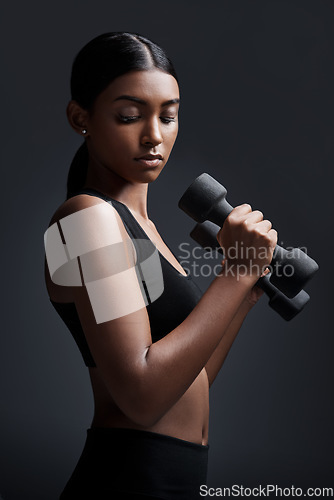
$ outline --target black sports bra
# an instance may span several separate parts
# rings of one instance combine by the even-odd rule
[[[191,274],[185,275],[181,274],[159,251],[159,253],[163,277],[164,289],[163,293],[155,300],[146,306],[150,324],[152,340],[153,343],[161,339],[178,326],[188,315],[193,309],[198,302],[202,295],[202,291],[192,279]],[[50,301],[70,331],[82,355],[84,362],[87,367],[96,367],[96,364],[90,351],[74,302],[68,303],[63,303],[55,302],[50,299]],[[136,246],[135,241],[139,239],[143,239],[151,241],[131,212],[126,205],[118,201],[108,197],[92,189],[86,189],[75,194],[86,194],[98,197],[112,204],[119,214],[129,235]]]

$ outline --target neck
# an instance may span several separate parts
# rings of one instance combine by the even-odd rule
[[[141,183],[131,182],[119,176],[115,173],[109,170],[105,172],[99,172],[98,176],[95,170],[88,168],[87,176],[84,188],[92,188],[114,199],[123,203],[131,210],[145,219],[148,219],[147,205],[148,183]]]

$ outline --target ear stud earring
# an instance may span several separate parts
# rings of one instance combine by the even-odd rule
[[[87,132],[87,130],[85,129],[84,130],[83,128],[82,133],[84,136]]]

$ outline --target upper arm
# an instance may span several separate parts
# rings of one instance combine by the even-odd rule
[[[55,221],[49,228],[49,233],[46,237],[46,252],[51,278],[60,285],[72,287],[73,297],[86,338],[93,357],[106,385],[115,401],[125,413],[131,413],[131,402],[140,388],[141,378],[141,371],[144,365],[146,352],[152,342],[149,321],[143,289],[136,271],[136,253],[131,240],[116,210],[109,204],[88,196],[83,204],[82,197],[77,197],[56,215]]]

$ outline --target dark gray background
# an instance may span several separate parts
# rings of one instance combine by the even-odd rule
[[[191,241],[188,235],[194,223],[177,208],[177,201],[193,179],[205,170],[227,186],[231,204],[249,202],[272,220],[284,245],[305,246],[321,266],[318,274],[307,288],[313,298],[299,317],[287,324],[267,307],[265,297],[250,314],[211,390],[209,486],[276,484],[280,486],[333,486],[333,312],[332,273],[333,220],[332,197],[333,190],[334,76],[333,3],[328,0],[184,2],[131,1],[23,2],[8,3],[1,17],[1,35],[2,215],[2,277],[1,394],[0,495],[5,499],[56,499],[78,460],[94,412],[88,373],[72,338],[49,303],[43,280],[43,235],[53,211],[64,199],[67,169],[80,142],[66,122],[65,109],[68,100],[71,62],[80,48],[94,36],[107,31],[134,31],[153,39],[167,50],[177,69],[181,85],[180,134],[165,171],[149,191],[149,214],[174,252],[180,254],[178,244]],[[211,280],[197,280],[204,290]]]

